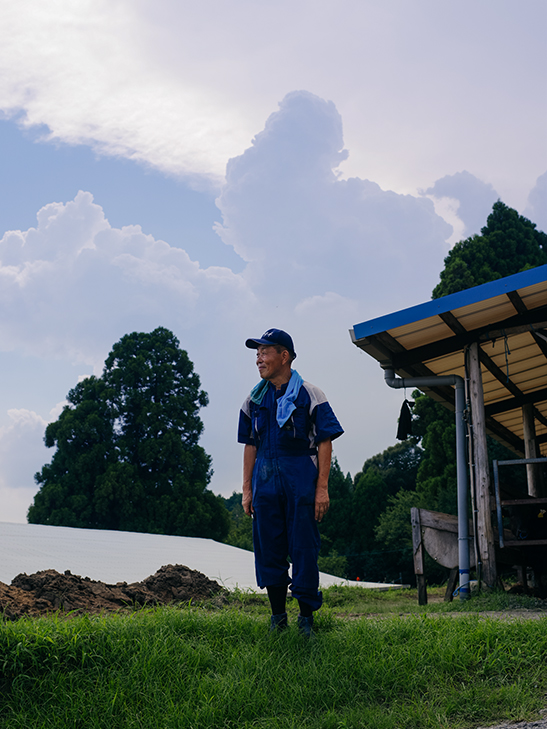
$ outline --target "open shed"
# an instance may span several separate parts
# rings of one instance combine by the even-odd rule
[[[495,510],[486,446],[486,433],[505,445],[520,458],[533,459],[547,455],[547,265],[526,271],[355,325],[350,331],[354,344],[379,362],[392,386],[396,374],[398,387],[403,379],[406,386],[417,387],[453,410],[456,405],[454,388],[447,384],[449,375],[464,379],[465,387],[465,413],[461,418],[471,423],[470,476],[476,499],[478,556],[482,565],[482,575],[487,584],[495,584],[497,579],[492,514]],[[538,499],[544,495],[540,469],[534,462],[527,464],[529,496]]]

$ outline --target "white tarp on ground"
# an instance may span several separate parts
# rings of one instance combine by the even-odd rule
[[[73,574],[110,584],[121,582],[138,582],[153,574],[163,565],[180,564],[204,574],[229,589],[256,590],[253,553],[208,539],[138,533],[0,522],[0,581],[9,584],[15,576],[21,573],[31,574],[46,569],[54,569],[60,573],[70,570]],[[348,581],[320,572],[321,587],[327,587],[334,584],[348,584],[380,589],[390,587],[386,584]]]

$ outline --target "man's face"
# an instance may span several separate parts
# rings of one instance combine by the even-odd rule
[[[256,361],[261,379],[270,380],[274,379],[282,373],[286,366],[289,356],[288,352],[285,350],[278,352],[274,346],[259,346],[257,350],[257,356]]]

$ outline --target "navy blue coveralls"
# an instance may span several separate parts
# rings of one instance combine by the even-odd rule
[[[294,403],[296,408],[282,429],[276,421],[277,399],[285,393],[287,385],[278,390],[270,382],[260,406],[247,398],[240,411],[238,441],[245,444],[254,445],[257,449],[252,481],[252,501],[254,512],[253,531],[256,577],[260,588],[281,585],[291,585],[292,595],[316,610],[322,605],[317,562],[320,544],[319,532],[315,518],[315,491],[318,473],[317,462],[317,444],[325,440],[339,438],[343,431],[323,392],[318,388],[304,381]],[[288,556],[292,563],[292,579],[288,573],[289,567]]]

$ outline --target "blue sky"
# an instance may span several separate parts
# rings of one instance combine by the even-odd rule
[[[489,0],[448,5],[432,1],[314,0],[267,2],[205,0],[198,5],[172,0],[129,0],[44,4],[36,0],[22,0],[5,8],[0,33],[0,277],[2,393],[0,400],[0,520],[23,521],[36,488],[32,476],[52,455],[42,444],[44,426],[58,415],[68,390],[83,376],[99,372],[112,345],[126,332],[164,326],[173,330],[192,359],[211,400],[204,412],[204,446],[214,459],[213,491],[227,495],[240,487],[241,452],[234,438],[238,407],[257,378],[252,354],[243,347],[244,339],[277,325],[294,334],[301,376],[324,389],[347,432],[334,448],[342,469],[354,474],[366,459],[394,443],[401,395],[383,386],[381,370],[351,344],[347,329],[358,322],[428,300],[452,243],[478,231],[498,197],[547,229],[546,50],[547,9],[543,1]]]
[[[36,212],[49,202],[72,200],[79,190],[90,190],[114,227],[134,224],[137,220],[144,231],[175,246],[185,247],[190,256],[204,265],[225,265],[241,271],[244,265],[230,247],[224,245],[213,229],[213,225],[220,217],[213,190],[195,190],[175,175],[167,175],[141,163],[118,157],[108,157],[97,154],[88,146],[80,145],[72,146],[61,142],[49,143],[43,141],[48,129],[41,127],[24,130],[17,123],[17,119],[0,120],[0,156],[3,168],[0,180],[0,193],[3,202],[0,211],[0,230],[25,229],[36,224]]]

